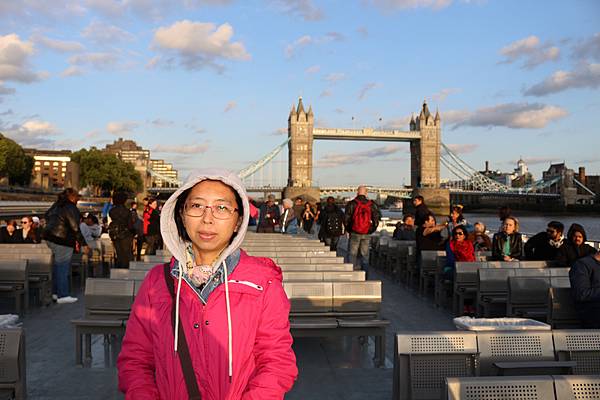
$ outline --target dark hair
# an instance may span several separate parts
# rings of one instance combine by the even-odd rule
[[[466,228],[462,225],[456,225],[452,230],[452,237],[454,237],[456,236],[456,232],[459,230],[463,231],[463,232],[466,238],[467,233]]]
[[[86,219],[91,219],[94,224],[98,224],[98,222],[99,222],[97,217],[93,214],[89,213],[86,217]]]
[[[115,205],[124,205],[126,202],[128,197],[127,193],[120,191],[118,192],[114,192],[112,198],[114,206]]]
[[[418,195],[414,197],[413,200],[421,200],[419,201],[424,202],[424,197],[422,195]]]
[[[326,202],[329,203],[335,203],[335,198],[333,196],[329,196],[328,198],[327,196]]]
[[[434,222],[437,222],[434,214],[430,212],[424,215],[423,222],[427,222],[428,221],[430,217],[434,219]]]
[[[504,206],[499,208],[498,213],[499,219],[503,221],[508,217],[511,216],[512,212],[511,208],[507,206]]]
[[[57,203],[61,204],[65,204],[70,201],[69,198],[70,197],[74,195],[78,195],[77,191],[75,189],[71,188],[65,188],[59,195],[58,193]]]
[[[409,218],[413,218],[414,220],[414,215],[413,215],[409,213],[405,214],[403,216],[403,222],[407,222],[405,221]]]
[[[451,209],[451,213],[449,214],[452,214],[452,212],[457,212],[458,214],[457,221],[460,221],[464,219],[462,212],[463,208],[458,206],[453,206]],[[451,220],[451,215],[449,217]]]
[[[182,240],[187,241],[191,241],[191,240],[185,228],[182,215],[184,208],[186,202],[189,195],[193,188],[192,186],[181,193],[178,197],[175,206],[174,216],[177,229],[178,235]],[[210,180],[223,183],[230,188],[233,192],[235,196],[236,201],[236,205],[238,212],[239,217],[243,217],[244,208],[243,207],[243,202],[240,195],[235,189],[221,181],[217,180]],[[231,239],[231,241],[236,237],[237,232],[235,232]],[[204,180],[197,183],[203,182],[208,180]]]
[[[565,232],[564,231],[564,226],[561,222],[557,221],[550,221],[547,226],[548,227],[556,230],[561,233]]]
[[[568,231],[567,237],[569,241],[573,241],[573,237],[576,232],[577,232],[581,233],[583,237],[584,243],[587,241],[587,236],[584,227],[581,225],[576,223],[572,223]]]
[[[18,222],[15,220],[10,220],[7,224],[7,226],[11,225],[16,229],[18,226]]]

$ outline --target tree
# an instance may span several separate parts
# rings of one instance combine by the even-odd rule
[[[80,181],[83,186],[91,186],[95,188],[96,192],[103,191],[116,191],[137,192],[143,190],[143,183],[139,172],[135,170],[134,166],[121,160],[114,155],[93,148],[89,150],[82,149],[72,154],[71,159],[79,164],[80,172]]]
[[[8,179],[10,185],[27,185],[30,183],[32,176],[32,170],[34,163],[34,159],[25,153],[22,147],[12,140],[0,134],[0,177]]]

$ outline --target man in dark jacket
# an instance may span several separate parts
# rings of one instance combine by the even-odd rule
[[[133,238],[135,232],[134,227],[135,221],[130,210],[125,207],[127,199],[127,194],[123,192],[115,192],[112,197],[114,206],[109,212],[111,222],[108,228],[109,234],[115,249],[116,259],[116,268],[128,268],[132,258]]]
[[[412,202],[415,209],[415,216],[414,220],[415,226],[420,227],[425,223],[426,219],[431,212],[425,204],[424,201],[424,196],[418,195],[413,198]]]
[[[346,204],[345,210],[345,226],[346,230],[349,234],[349,246],[348,250],[349,256],[349,262],[353,263],[355,269],[363,268],[366,272],[368,268],[368,262],[370,239],[370,235],[376,230],[382,215],[376,203],[367,198],[367,187],[360,185],[357,190],[357,197]]]
[[[546,231],[538,233],[530,238],[524,245],[525,257],[528,260],[538,260],[542,261],[547,260],[556,260],[559,253],[559,249],[563,243],[563,237],[564,225],[560,222],[556,221],[552,221],[548,223]]]
[[[572,292],[574,297],[576,308],[584,328],[589,329],[600,329],[600,251],[596,254],[582,258],[576,261],[570,270],[569,274]]]
[[[344,232],[344,214],[336,204],[334,197],[329,196],[327,199],[326,204],[319,214],[319,220],[318,222],[321,227],[321,233],[325,244],[330,246],[330,251],[336,251],[339,239]]]
[[[71,263],[73,252],[77,242],[82,246],[82,252],[88,253],[88,247],[83,236],[80,231],[80,223],[81,217],[76,205],[79,198],[78,194],[73,188],[66,188],[58,197],[58,199],[45,214],[46,224],[44,234],[44,238],[48,246],[52,251],[54,261],[52,274],[53,292],[53,298],[58,304],[76,302],[78,299],[69,295],[69,280]]]
[[[560,264],[566,267],[571,267],[575,261],[586,256],[592,255],[596,253],[596,249],[590,245],[586,244],[587,238],[585,230],[583,226],[574,222],[570,227],[565,241],[559,249],[557,260]]]
[[[414,241],[416,240],[416,233],[414,215],[406,213],[403,217],[403,222],[397,224],[393,234],[393,239],[397,240]]]
[[[267,197],[267,201],[260,206],[259,211],[259,219],[257,227],[257,233],[273,233],[275,225],[277,224],[280,219],[280,211],[278,206],[274,202],[275,196],[271,194]]]

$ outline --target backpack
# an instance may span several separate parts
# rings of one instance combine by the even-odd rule
[[[371,216],[371,209],[372,201],[370,200],[364,203],[356,199],[356,206],[353,214],[352,221],[352,231],[359,234],[367,234],[371,228],[372,223]]]
[[[326,221],[326,226],[327,234],[331,236],[341,236],[343,232],[343,223],[342,218],[338,210],[336,210],[327,214]]]

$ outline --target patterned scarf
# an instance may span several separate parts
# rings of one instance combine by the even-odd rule
[[[206,283],[210,277],[214,274],[218,267],[218,265],[196,265],[194,261],[194,255],[192,245],[191,243],[188,243],[186,249],[186,267],[184,271],[189,277],[193,284],[197,287],[199,287]]]

